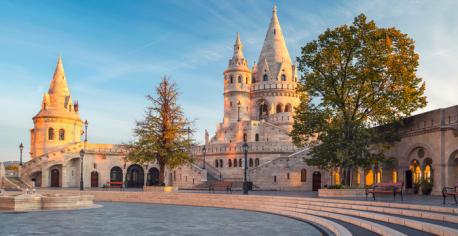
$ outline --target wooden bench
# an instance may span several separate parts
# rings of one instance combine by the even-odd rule
[[[366,201],[369,194],[372,194],[374,200],[377,200],[375,199],[375,195],[376,193],[385,194],[393,194],[394,200],[396,199],[396,194],[400,192],[402,202],[403,200],[403,182],[400,182],[396,183],[377,183],[372,186],[373,187],[367,188],[366,189]]]
[[[446,198],[448,196],[453,196],[456,204],[458,204],[457,198],[456,197],[458,194],[458,182],[456,182],[454,187],[444,187],[442,190],[443,200],[443,204],[445,204]]]
[[[124,183],[120,181],[118,182],[108,182],[102,187],[107,189],[110,188],[120,188],[120,190],[123,190],[123,185]]]
[[[210,194],[212,191],[214,194],[215,190],[226,190],[226,193],[229,193],[229,191],[232,195],[232,182],[224,181],[217,181],[209,185],[209,190]]]

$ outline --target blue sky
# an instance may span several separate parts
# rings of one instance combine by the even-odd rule
[[[151,91],[163,75],[168,75],[177,83],[181,93],[180,102],[189,118],[196,119],[196,139],[202,142],[204,129],[213,133],[223,114],[223,72],[231,55],[236,32],[240,32],[245,54],[251,65],[258,57],[270,18],[273,1],[263,0],[234,0],[120,1],[116,0],[96,1],[0,0],[0,160],[17,160],[19,143],[23,141],[27,154],[30,140],[29,131],[33,126],[31,118],[38,112],[43,93],[47,91],[58,55],[62,55],[67,78],[73,98],[79,100],[81,117],[89,121],[89,141],[99,143],[119,143],[131,140],[135,121],[142,118],[146,103],[145,95]],[[424,111],[458,104],[456,89],[458,85],[458,14],[458,1],[329,1],[277,0],[278,14],[292,59],[299,55],[301,46],[314,39],[327,28],[350,23],[357,14],[364,13],[382,27],[395,26],[415,40],[420,59],[419,75],[426,81],[429,105]]]

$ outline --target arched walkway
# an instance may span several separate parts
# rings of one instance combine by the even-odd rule
[[[159,185],[159,170],[157,168],[153,167],[148,170],[147,179],[147,184],[148,186]]]
[[[35,171],[37,172],[33,172],[30,176],[30,179],[34,184],[35,187],[41,187],[42,185],[42,172],[40,171]]]
[[[143,169],[140,165],[136,164],[129,166],[127,170],[127,175],[126,179],[127,183],[127,187],[134,188],[138,188],[143,187],[144,183],[144,173]]]
[[[110,182],[123,182],[123,176],[122,169],[120,167],[116,166],[112,168],[111,167],[110,174]]]
[[[458,182],[458,150],[454,152],[453,152],[450,157],[447,164],[447,177],[446,175],[447,182],[447,186],[454,186],[455,183]]]

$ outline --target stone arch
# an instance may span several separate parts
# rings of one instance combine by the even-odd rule
[[[424,143],[416,143],[412,145],[411,145],[404,154],[405,160],[410,164],[413,159],[418,159],[416,160],[427,158],[433,158],[432,155],[432,148],[428,145]],[[419,159],[418,153],[420,149],[423,149],[424,151],[424,156],[420,158]]]
[[[49,169],[49,179],[50,187],[62,187],[62,164],[54,164],[56,165],[52,165]]]
[[[110,173],[110,182],[123,182],[123,172],[121,168],[117,166],[115,166],[111,168]]]
[[[126,177],[127,187],[137,188],[142,187],[143,187],[144,183],[144,171],[143,169],[140,165],[136,164],[132,164],[134,165],[130,165],[127,169]]]
[[[446,164],[446,179],[447,181],[446,186],[447,186],[451,187],[455,185],[456,182],[458,182],[458,150],[455,150],[450,156]]]
[[[280,102],[278,105],[277,103],[276,109],[276,113],[280,113],[283,112],[283,106]]]
[[[285,105],[284,113],[285,112],[292,112],[292,105],[289,103]]]
[[[148,170],[147,179],[147,185],[151,186],[155,185],[159,185],[159,170],[155,167],[153,167]],[[176,174],[174,171],[174,179],[176,179]]]
[[[94,170],[94,171],[91,172],[91,187],[99,187],[99,174],[98,172]]]
[[[257,105],[258,116],[259,120],[263,119],[269,115],[270,108],[270,104],[266,101],[268,100],[260,99],[262,100],[258,100]]]
[[[41,170],[37,170],[39,171],[32,172],[29,176],[30,181],[32,182],[34,187],[41,187],[42,185],[42,172]]]

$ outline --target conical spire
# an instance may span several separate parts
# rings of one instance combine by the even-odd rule
[[[243,49],[243,45],[240,38],[240,34],[238,33],[237,32],[236,40],[234,46],[234,51],[233,56],[229,61],[229,63],[228,68],[233,69],[237,69],[235,68],[248,70],[247,65],[246,59],[244,58]]]
[[[51,82],[48,92],[50,95],[55,94],[63,95],[68,96],[70,95],[69,89],[67,84],[61,56],[59,56],[54,74],[53,79]]]
[[[264,42],[258,62],[258,63],[262,62],[266,59],[271,68],[277,68],[279,63],[286,63],[291,64],[291,59],[283,36],[279,21],[277,15],[277,8],[275,4],[272,11],[272,16]]]
[[[238,31],[237,33],[236,40],[234,46],[234,50],[233,59],[240,58],[244,58],[243,51],[243,45],[240,39],[240,35]]]

